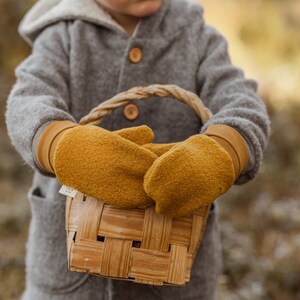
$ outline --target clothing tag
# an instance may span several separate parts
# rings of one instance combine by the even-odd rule
[[[59,191],[60,194],[70,197],[74,198],[76,196],[77,192],[78,191],[74,189],[66,186],[64,184]]]

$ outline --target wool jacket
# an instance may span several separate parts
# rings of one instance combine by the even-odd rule
[[[135,103],[139,109],[139,117],[133,121],[126,119],[120,107],[102,121],[101,126],[110,130],[145,124],[153,129],[157,143],[182,141],[192,135],[203,132],[212,124],[226,124],[237,129],[247,142],[251,159],[247,170],[238,178],[237,183],[244,183],[254,178],[260,166],[269,135],[269,119],[263,102],[256,93],[256,84],[253,80],[245,79],[242,70],[232,65],[227,50],[227,42],[218,31],[204,22],[202,7],[198,4],[177,0],[164,0],[162,6],[155,14],[141,19],[133,35],[129,36],[94,0],[40,0],[24,18],[20,27],[20,33],[32,47],[32,54],[20,64],[16,70],[17,80],[9,96],[6,115],[7,128],[12,143],[28,165],[35,169],[34,182],[29,194],[29,200],[32,207],[32,215],[27,252],[27,281],[24,299],[121,299],[131,299],[141,292],[144,299],[176,297],[176,299],[214,299],[217,279],[220,269],[220,256],[216,215],[214,209],[210,215],[204,238],[197,256],[190,285],[182,289],[167,287],[150,287],[98,278],[87,281],[87,275],[67,272],[64,225],[64,199],[58,193],[60,186],[59,182],[38,170],[35,160],[35,150],[36,142],[47,124],[56,120],[69,120],[77,122],[99,103],[131,87],[152,84],[175,84],[198,94],[214,116],[204,125],[192,110],[181,102],[157,98]],[[127,55],[134,46],[142,51],[142,60],[137,63],[132,63]]]

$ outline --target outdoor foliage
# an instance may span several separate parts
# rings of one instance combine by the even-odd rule
[[[300,118],[300,2],[296,0],[277,1],[273,0],[202,0],[206,10],[206,19],[220,29],[228,39],[233,62],[244,69],[247,76],[256,78],[259,83],[259,91],[266,102],[272,123],[272,134],[261,171],[255,180],[243,186],[236,186],[219,200],[220,226],[222,235],[224,270],[220,283],[220,299],[225,300],[271,299],[280,300],[289,300],[300,299],[300,183]],[[0,299],[17,299],[24,287],[24,261],[25,245],[30,215],[26,194],[32,177],[32,171],[26,167],[11,145],[7,136],[4,119],[5,104],[9,91],[15,80],[13,70],[30,52],[30,48],[17,36],[17,26],[22,16],[35,1],[0,0],[0,153]]]

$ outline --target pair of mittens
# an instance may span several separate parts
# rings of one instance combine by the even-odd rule
[[[37,149],[37,157],[41,167],[44,171],[55,174],[61,183],[76,189],[86,194],[102,200],[106,203],[117,207],[128,208],[151,205],[155,202],[157,212],[164,215],[177,216],[185,215],[202,206],[207,205],[229,189],[246,165],[248,160],[246,143],[236,130],[226,125],[211,125],[204,134],[197,134],[182,142],[170,144],[152,144],[154,135],[151,129],[146,126],[134,127],[112,132],[99,127],[90,125],[80,126],[68,121],[57,121],[48,126],[41,136]]]
[[[242,171],[247,166],[248,158],[248,148],[242,136],[234,129],[226,125],[211,125],[204,134],[197,134],[182,142],[176,144],[156,145],[144,145],[159,156],[154,162],[145,175],[144,182],[144,188],[146,192],[156,203],[156,211],[160,214],[172,216],[182,216],[191,213],[198,208],[210,204],[218,197],[227,191],[233,184]]]

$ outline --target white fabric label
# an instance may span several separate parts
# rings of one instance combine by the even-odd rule
[[[74,189],[66,186],[64,184],[59,191],[60,194],[70,197],[74,198],[76,196],[77,192],[78,191]]]

